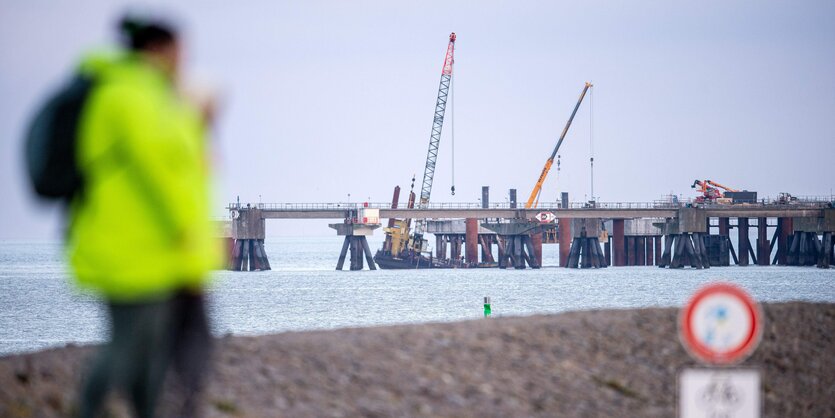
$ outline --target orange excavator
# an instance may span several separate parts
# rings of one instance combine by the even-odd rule
[[[695,199],[695,203],[731,203],[731,199],[725,196],[725,192],[735,192],[740,192],[738,190],[731,188],[710,180],[695,180],[691,187],[698,190],[697,191],[702,194]],[[724,190],[724,192],[720,191],[720,189]]]

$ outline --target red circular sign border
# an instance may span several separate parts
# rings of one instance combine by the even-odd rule
[[[762,333],[762,316],[758,305],[743,289],[736,285],[728,283],[712,283],[701,288],[695,293],[682,311],[680,316],[679,331],[680,337],[685,346],[692,355],[706,362],[725,365],[737,363],[751,354],[758,343]],[[752,322],[751,331],[742,344],[737,348],[729,352],[719,354],[714,352],[702,344],[696,339],[690,326],[690,321],[697,303],[706,297],[718,293],[726,293],[742,301],[748,309]]]

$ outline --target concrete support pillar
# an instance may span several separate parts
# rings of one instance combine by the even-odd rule
[[[719,218],[718,219],[718,223],[719,235],[724,236],[729,236],[730,225],[729,218],[725,217],[721,217]]]
[[[360,252],[361,250],[361,246],[353,236],[349,236],[344,239],[349,240],[350,246],[350,271],[363,270],[363,259]]]
[[[457,261],[461,259],[461,236],[457,234],[449,236],[450,244],[450,259]]]
[[[831,236],[830,241],[830,246],[829,250],[830,258],[830,262],[829,260],[830,266],[835,264],[835,236],[833,236],[834,233],[830,233]]]
[[[532,235],[526,234],[515,234],[513,235],[498,235],[499,258],[498,263],[500,268],[513,267],[517,269],[523,269],[527,266],[536,269],[541,268],[536,258]]]
[[[748,236],[749,230],[748,218],[738,218],[738,265],[743,266],[749,265],[749,249],[750,245]]]
[[[364,267],[363,257],[368,264],[370,270],[376,270],[376,266],[373,261],[370,249],[367,243],[366,237],[361,235],[346,235],[343,244],[337,264],[336,270],[342,270],[346,256],[349,256],[349,267],[351,271],[362,270]]]
[[[272,270],[264,247],[264,239],[260,239],[255,242],[256,248],[256,257],[258,258],[259,266],[259,270]]]
[[[767,218],[763,217],[758,217],[758,228],[757,251],[757,264],[761,266],[766,266],[770,264],[770,247],[767,235]]]
[[[818,250],[817,268],[830,268],[831,263],[833,256],[832,251],[833,245],[833,241],[832,232],[826,232],[823,233],[820,246]]]
[[[646,248],[645,239],[643,236],[637,236],[633,237],[635,246],[635,265],[645,265],[646,260],[645,251]]]
[[[444,260],[449,258],[449,252],[448,252],[450,241],[450,237],[447,235],[442,235],[442,250],[441,252]]]
[[[436,252],[435,257],[440,260],[442,260],[446,258],[444,242],[444,236],[441,234],[435,234],[436,242],[436,249],[435,247]],[[387,236],[386,239],[388,240],[391,236]]]
[[[224,242],[224,247],[226,250],[226,265],[228,270],[232,270],[232,266],[234,257],[235,242],[234,238],[228,237],[223,238]]]
[[[662,236],[655,236],[653,240],[654,240],[655,265],[660,267],[661,263],[662,253],[661,247],[662,249]]]
[[[535,230],[531,235],[531,241],[533,249],[534,256],[536,260],[536,266],[542,266],[542,253],[543,235],[539,230]]]
[[[248,207],[236,209],[237,215],[231,223],[231,236],[234,240],[231,250],[229,268],[234,271],[241,271],[270,270],[270,265],[264,249],[265,227],[265,220],[260,209]]]
[[[672,268],[682,268],[684,264],[685,250],[684,240],[682,234],[675,234],[668,236],[673,245],[672,247],[671,258],[669,265]]]
[[[492,235],[479,235],[479,240],[481,244],[482,254],[482,263],[494,263],[495,261],[492,250],[492,242],[493,240]]]
[[[500,269],[504,269],[508,266],[506,264],[507,252],[507,243],[505,239],[501,236],[497,236],[498,258],[498,265]]]
[[[608,241],[604,243],[604,258],[607,266],[611,265],[612,264],[611,251],[611,239],[608,240]]]
[[[560,218],[558,222],[559,232],[559,263],[560,267],[567,267],[572,239],[571,224],[571,219],[567,218]]]
[[[636,237],[632,236],[628,236],[625,240],[625,244],[627,256],[626,265],[631,266],[636,265]]]
[[[466,218],[466,234],[465,238],[466,252],[466,263],[477,264],[478,262],[478,220],[475,218]]]
[[[236,239],[233,244],[228,265],[229,270],[236,271],[262,271],[271,269],[264,247],[264,239]]]
[[[648,266],[652,266],[654,259],[654,255],[653,257],[654,252],[653,237],[645,237],[646,255],[645,262],[644,264]]]
[[[508,241],[512,243],[511,247],[512,251],[510,252],[511,256],[511,260],[515,269],[526,269],[526,254],[523,239],[521,235],[514,235],[508,237]]]
[[[789,237],[793,235],[793,218],[789,217],[784,217],[782,218],[778,218],[778,224],[777,263],[780,265],[787,265],[787,256],[789,247],[788,246]]]
[[[571,252],[569,257],[568,268],[601,268],[606,267],[600,247],[599,239],[596,237],[589,237],[583,236],[574,238],[571,248]]]
[[[613,239],[612,244],[613,266],[626,266],[626,261],[624,227],[624,219],[613,219]]]

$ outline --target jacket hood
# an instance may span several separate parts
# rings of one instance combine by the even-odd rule
[[[107,71],[125,60],[129,54],[123,50],[113,49],[102,49],[87,53],[81,60],[78,66],[78,71],[83,74],[93,76],[101,75]]]
[[[167,78],[163,73],[146,62],[136,53],[118,49],[104,49],[95,51],[89,53],[83,57],[78,67],[78,73],[95,78],[108,79],[114,77],[119,78],[131,73],[131,77],[141,74],[141,77],[145,77],[168,84]]]

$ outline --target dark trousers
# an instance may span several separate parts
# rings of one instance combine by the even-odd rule
[[[172,321],[170,351],[173,363],[173,370],[177,374],[180,387],[179,394],[181,398],[179,410],[175,415],[185,417],[194,417],[199,415],[197,402],[204,385],[204,378],[207,371],[211,352],[212,342],[204,295],[200,293],[181,292],[173,299],[171,317]]]
[[[111,327],[111,340],[100,349],[82,389],[79,416],[84,418],[95,417],[110,389],[121,390],[133,407],[137,417],[146,418],[155,416],[156,406],[168,367],[172,365],[180,384],[177,411],[171,413],[180,416],[195,416],[197,408],[196,401],[200,391],[210,352],[211,339],[203,295],[182,292],[163,302],[122,304],[112,303],[107,305]]]

